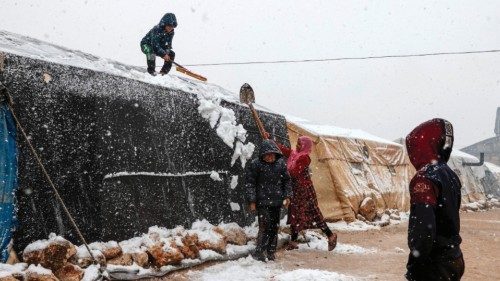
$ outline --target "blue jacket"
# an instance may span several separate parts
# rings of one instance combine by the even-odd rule
[[[177,26],[177,21],[175,15],[171,13],[166,13],[162,18],[159,24],[153,27],[144,37],[141,41],[141,45],[147,45],[151,46],[153,51],[156,55],[160,57],[164,57],[172,47],[172,42],[174,35],[174,31],[167,33],[164,31],[165,25],[171,25],[175,27]]]

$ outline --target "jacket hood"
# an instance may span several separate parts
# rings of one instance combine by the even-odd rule
[[[406,138],[406,146],[410,160],[413,166],[418,170],[427,164],[435,162],[448,162],[452,150],[454,138],[452,124],[446,120],[437,118],[425,122],[417,126]]]
[[[160,21],[159,26],[162,30],[163,30],[166,25],[170,25],[174,27],[174,28],[177,27],[177,22],[175,14],[171,13],[168,13],[164,15]]]
[[[313,142],[311,138],[307,136],[302,136],[298,138],[298,141],[301,145],[301,147],[299,151],[296,152],[300,153],[307,154],[309,155],[311,153],[313,145]]]
[[[277,146],[274,141],[270,140],[264,140],[261,145],[259,151],[259,158],[262,159],[263,155],[269,153],[274,153],[277,155],[277,159],[278,158],[282,157],[282,154],[280,150]]]

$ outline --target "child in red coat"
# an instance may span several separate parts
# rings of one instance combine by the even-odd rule
[[[337,241],[337,234],[332,232],[327,225],[319,208],[315,191],[311,178],[309,167],[311,160],[309,154],[311,153],[313,144],[312,140],[306,136],[300,136],[297,142],[296,150],[291,149],[281,144],[277,144],[284,156],[288,157],[287,164],[288,171],[292,180],[292,196],[288,212],[288,222],[291,226],[292,235],[291,236],[291,241],[287,248],[289,250],[298,248],[297,241],[299,232],[306,229],[319,228],[325,233],[328,238],[328,250],[331,251],[336,247]]]

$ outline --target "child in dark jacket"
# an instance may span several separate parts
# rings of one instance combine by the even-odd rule
[[[281,152],[273,141],[269,140],[264,140],[259,151],[259,158],[252,161],[246,168],[246,193],[251,211],[257,211],[259,227],[259,231],[254,258],[258,260],[265,261],[267,255],[267,260],[274,260],[275,256],[280,215],[280,211],[282,206],[288,207],[292,193],[290,177],[287,171],[287,167]]]
[[[173,62],[175,58],[175,54],[172,49],[172,42],[174,35],[174,30],[177,26],[177,21],[175,15],[172,13],[167,13],[162,18],[159,24],[153,27],[140,42],[142,52],[146,55],[147,63],[147,70],[152,76],[156,75],[155,68],[156,67],[155,60],[155,56],[161,57],[164,61],[163,67],[160,71],[160,74],[165,75],[170,71]]]
[[[432,119],[416,127],[406,138],[406,144],[410,160],[417,172],[411,181],[409,186],[410,196],[410,215],[408,227],[408,242],[410,253],[407,265],[406,279],[414,281],[450,280],[455,281],[460,280],[464,272],[464,261],[460,246],[462,240],[460,236],[460,223],[459,212],[461,200],[461,185],[458,175],[447,165],[453,146],[453,129],[451,123],[442,119]]]

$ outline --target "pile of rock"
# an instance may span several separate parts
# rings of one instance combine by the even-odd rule
[[[15,280],[61,280],[68,281],[95,280],[86,276],[95,271],[95,267],[105,269],[108,265],[121,266],[137,266],[154,270],[170,265],[178,265],[185,259],[195,260],[201,258],[200,253],[204,250],[209,250],[222,255],[226,254],[226,244],[247,245],[248,238],[242,228],[234,223],[213,226],[205,220],[193,223],[192,228],[187,230],[182,227],[170,229],[155,226],[150,228],[148,232],[140,237],[136,237],[118,243],[114,241],[106,242],[96,242],[89,244],[93,257],[97,262],[96,266],[88,250],[84,245],[77,247],[62,237],[51,234],[48,240],[39,240],[27,246],[23,253],[23,266],[17,265],[16,270],[0,270],[0,281]],[[87,273],[88,268],[92,269]]]
[[[394,209],[387,209],[383,211],[377,210],[375,202],[371,197],[367,197],[360,203],[359,211],[356,217],[359,220],[367,223],[371,225],[383,227],[391,224],[391,221],[395,221],[398,222],[405,219],[401,217],[402,212],[398,210]]]
[[[476,202],[466,203],[461,205],[461,210],[464,211],[468,211],[470,212],[483,210],[487,210],[495,208],[500,208],[500,201],[496,198],[490,196],[485,199],[487,200],[480,200]]]

